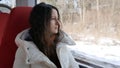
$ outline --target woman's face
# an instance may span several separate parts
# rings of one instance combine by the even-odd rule
[[[58,19],[58,14],[56,10],[54,9],[52,9],[52,11],[50,23],[50,30],[52,34],[54,34],[58,33],[58,30],[60,22]]]

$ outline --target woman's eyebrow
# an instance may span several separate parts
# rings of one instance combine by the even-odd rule
[[[52,18],[55,18],[55,16],[52,16]]]
[[[56,18],[57,20],[58,17],[53,16],[50,18]]]

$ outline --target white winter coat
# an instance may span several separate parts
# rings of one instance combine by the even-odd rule
[[[18,49],[17,49],[14,63],[13,68],[57,68],[55,64],[50,60],[49,60],[47,56],[46,56],[39,50],[38,49],[35,44],[31,41],[26,41],[25,38],[29,36],[28,30],[30,29],[27,29],[18,34],[15,40],[16,43],[18,47]],[[66,45],[71,45],[75,44],[73,40],[65,33],[63,32],[64,37],[61,41],[61,42],[58,43],[57,46],[56,50],[58,58],[60,62],[62,68],[79,68],[78,65],[78,63],[77,63],[69,50]]]

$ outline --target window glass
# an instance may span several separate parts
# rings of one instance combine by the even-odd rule
[[[42,2],[50,3],[51,4],[57,6],[61,14],[61,18],[63,23],[64,24],[63,29],[67,32],[76,40],[80,40],[82,38],[80,37],[86,36],[90,38],[92,37],[93,39],[93,36],[95,41],[102,37],[109,38],[119,39],[120,37],[120,18],[119,20],[120,16],[120,0],[37,0],[37,3]]]
[[[0,0],[0,4],[4,4],[9,6],[13,8],[13,6],[14,8],[16,4],[16,0]]]
[[[89,57],[90,58],[91,58],[90,60],[95,60],[99,62],[103,61],[107,63],[112,63],[114,66],[114,61],[115,62],[120,62],[120,55],[117,53],[120,53],[120,17],[120,0],[37,0],[37,3],[42,2],[50,3],[58,8],[60,12],[61,18],[63,25],[63,30],[69,34],[75,41],[77,45],[75,46],[71,46],[70,49],[73,49],[74,54],[79,56],[79,58],[81,58],[80,56],[82,55],[85,57],[82,59],[88,59],[87,62],[89,62]],[[106,66],[105,64],[102,66]],[[114,60],[115,59],[117,60]],[[98,64],[99,66],[99,63]],[[118,63],[115,63],[116,64]]]
[[[16,3],[15,4],[15,0],[0,0],[0,11],[3,12],[9,13],[11,8],[15,7]]]

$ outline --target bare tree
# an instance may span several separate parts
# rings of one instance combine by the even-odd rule
[[[112,6],[111,13],[112,11],[111,16],[113,16],[114,12],[115,4],[115,0],[112,0]]]
[[[98,13],[100,13],[99,6],[99,0],[96,0],[97,6],[96,4],[97,14],[97,23],[95,27],[99,28],[98,25],[100,21],[99,18],[100,14]]]
[[[82,8],[83,11],[82,12],[82,22],[85,23],[85,9],[86,11],[85,4],[85,0],[82,0],[82,5],[83,3]]]

